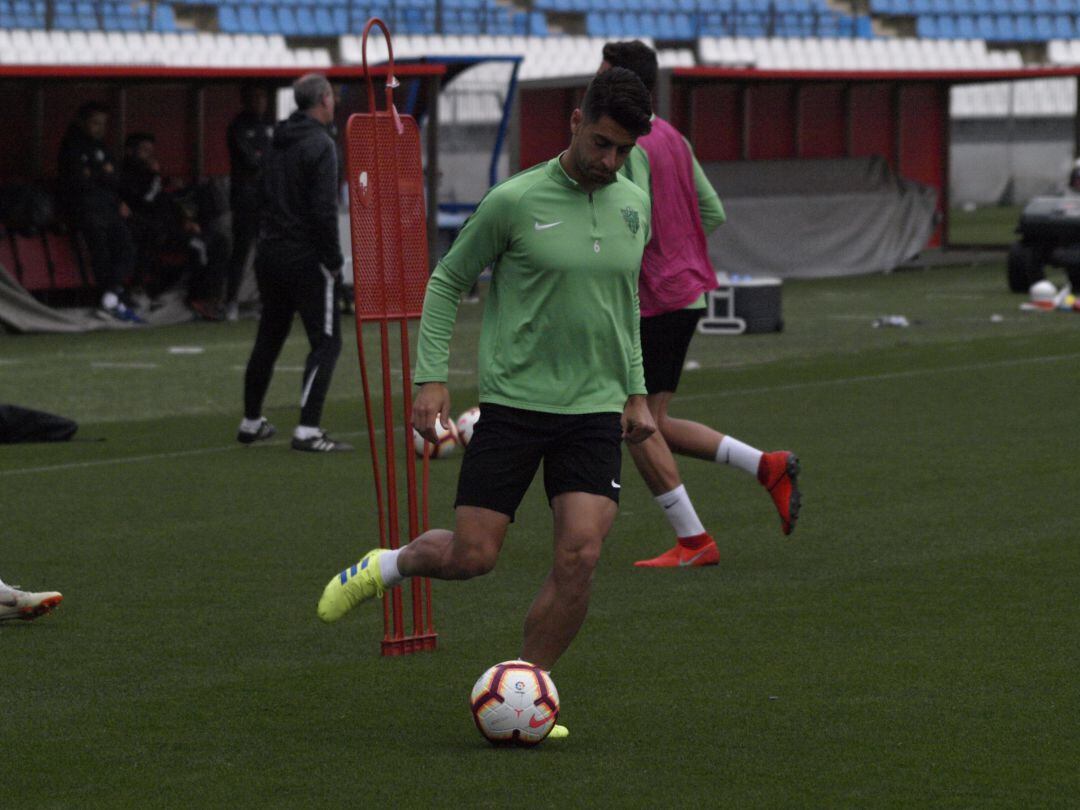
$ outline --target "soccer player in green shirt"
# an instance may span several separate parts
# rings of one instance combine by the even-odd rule
[[[413,426],[429,441],[436,442],[435,419],[449,427],[451,406],[447,385],[449,345],[459,299],[486,266],[494,268],[478,346],[481,415],[462,462],[455,509],[455,528],[429,530],[398,550],[375,549],[329,581],[318,606],[319,617],[329,622],[410,576],[465,580],[493,569],[509,525],[540,464],[544,461],[544,484],[554,518],[554,564],[526,617],[521,657],[549,671],[578,632],[587,612],[592,575],[604,540],[616,515],[620,485],[621,441],[642,442],[656,429],[647,405],[639,335],[638,275],[651,221],[648,195],[618,172],[638,137],[649,132],[651,107],[648,91],[631,70],[613,69],[594,79],[570,120],[571,144],[559,157],[518,174],[490,190],[430,277],[421,320],[415,381],[422,386],[413,402]]]

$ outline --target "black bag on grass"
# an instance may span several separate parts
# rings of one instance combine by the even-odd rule
[[[0,444],[40,442],[57,442],[71,440],[78,428],[77,422],[60,416],[12,405],[0,404]]]

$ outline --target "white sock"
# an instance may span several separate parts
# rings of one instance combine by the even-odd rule
[[[404,578],[398,569],[397,560],[399,555],[404,547],[394,550],[389,550],[378,557],[380,569],[380,575],[386,588],[392,587],[400,583]]]
[[[677,489],[653,498],[660,505],[673,529],[679,538],[693,537],[706,532],[689,498],[684,485],[680,485]]]
[[[715,459],[717,463],[729,464],[756,476],[763,453],[758,450],[731,437],[725,435],[718,446]]]
[[[307,440],[318,436],[322,434],[321,428],[298,425],[294,430],[294,438],[301,440]]]
[[[240,425],[240,431],[247,433],[257,433],[264,420],[263,416],[256,419],[251,419],[243,418]]]

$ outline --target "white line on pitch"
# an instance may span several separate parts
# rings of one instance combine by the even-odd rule
[[[90,363],[91,368],[102,369],[157,369],[159,364],[150,362],[121,362],[98,361]]]
[[[853,383],[881,381],[944,373],[975,371],[1014,366],[1080,359],[1080,353],[1067,354],[951,366],[929,369],[914,369],[910,371],[837,378],[784,385],[687,395],[679,399],[686,400],[751,395],[787,390]],[[125,457],[12,470],[0,471],[0,477],[129,463],[133,463],[234,451],[246,449],[236,444],[226,446]],[[360,435],[361,431],[338,434],[345,437]],[[268,445],[281,444],[283,440],[267,442]]]
[[[164,459],[189,457],[227,452],[250,450],[250,448],[238,443],[231,445],[180,451],[111,458],[98,460],[0,471],[0,477],[5,477],[28,474],[89,468],[102,466],[153,461]],[[284,438],[282,439],[260,442],[260,446],[269,446],[282,445],[290,439]],[[349,437],[360,435],[362,431],[342,432],[334,431],[338,436]]]
[[[1026,358],[930,368],[913,369],[908,371],[890,372],[873,375],[862,375],[755,388],[732,389],[718,392],[693,394],[679,397],[679,401],[713,398],[721,398],[768,393],[798,389],[867,382],[875,382],[945,373],[978,371],[1017,366],[1073,360],[1080,358],[1080,353],[1065,354]]]

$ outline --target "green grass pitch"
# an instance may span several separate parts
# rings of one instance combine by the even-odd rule
[[[999,265],[785,284],[783,334],[696,338],[673,414],[702,420],[764,449],[793,448],[803,460],[804,511],[795,534],[785,539],[767,496],[750,476],[712,464],[682,462],[687,488],[722,550],[719,568],[644,572],[631,563],[668,547],[671,532],[626,457],[622,511],[606,544],[586,626],[554,673],[571,738],[530,751],[493,751],[472,726],[466,702],[474,679],[489,665],[517,655],[523,617],[550,558],[550,518],[538,484],[531,490],[493,574],[467,583],[434,583],[439,651],[398,659],[380,658],[381,613],[371,605],[331,627],[316,620],[315,602],[327,578],[371,545],[375,525],[369,453],[314,457],[289,451],[286,440],[248,449],[235,444],[242,375],[255,324],[207,324],[83,336],[0,337],[2,399],[69,415],[83,425],[73,444],[0,447],[0,576],[28,587],[61,589],[67,598],[55,617],[0,627],[1,795],[28,807],[992,807],[1074,807],[1080,792],[1080,550],[1076,528],[1080,315],[1020,312]],[[346,341],[324,425],[365,445],[355,344]],[[268,413],[286,435],[294,423],[305,342],[297,325],[269,394]],[[480,310],[464,305],[452,355],[455,414],[475,403],[474,353]],[[433,465],[433,525],[447,524],[459,456]],[[871,329],[881,314],[904,314],[913,322],[909,329]],[[201,354],[170,354],[176,346],[202,346]]]

